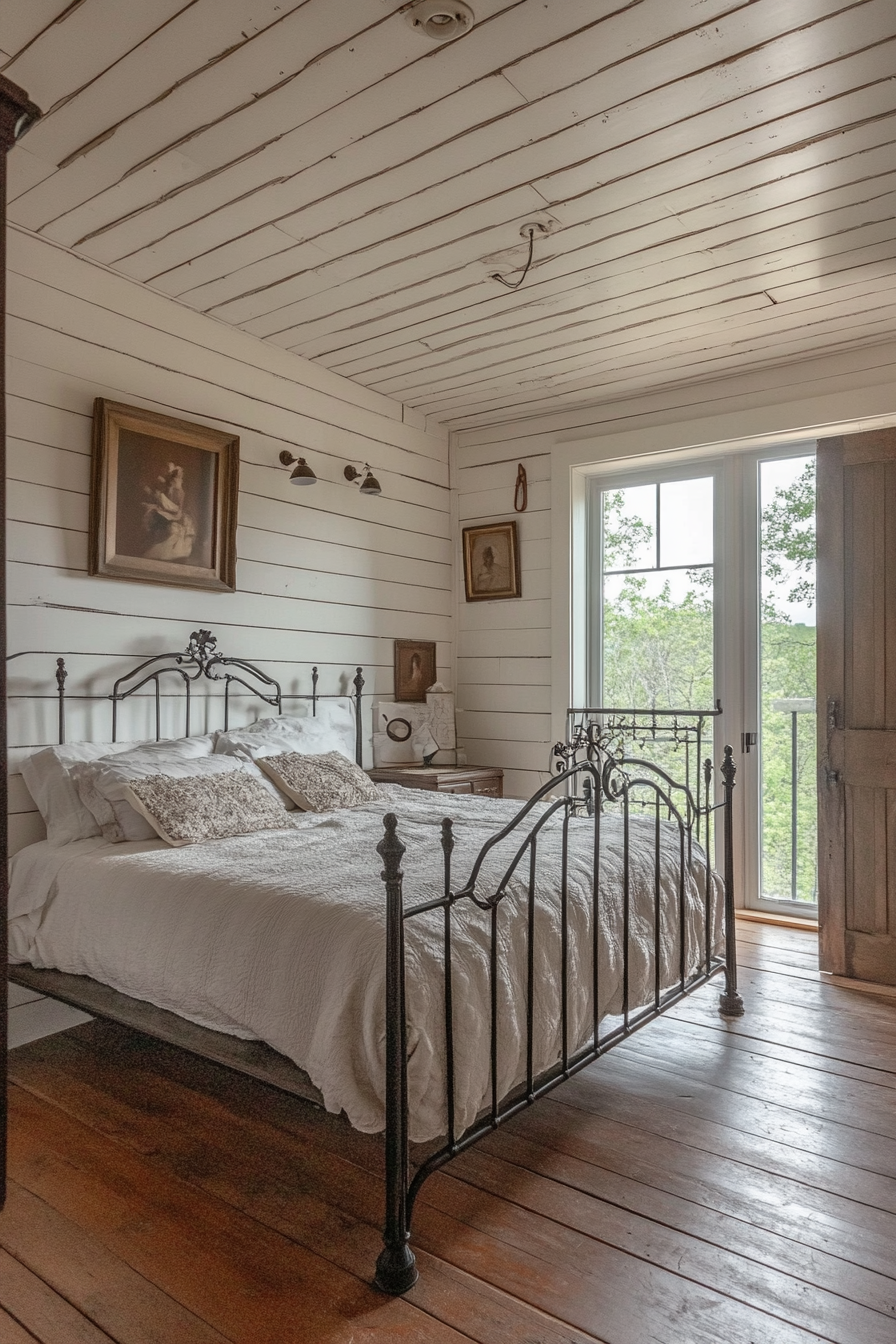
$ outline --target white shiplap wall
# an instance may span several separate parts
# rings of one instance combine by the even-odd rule
[[[459,735],[472,763],[504,767],[506,793],[526,797],[548,777],[550,747],[562,731],[562,710],[569,696],[569,585],[559,567],[569,568],[570,472],[587,464],[712,445],[784,441],[802,431],[805,437],[848,422],[860,429],[866,420],[879,415],[896,424],[896,346],[890,342],[828,358],[779,365],[760,373],[680,386],[666,393],[461,430],[452,437],[460,526],[511,517],[517,463],[525,464],[530,481],[529,510],[520,516],[522,599],[466,604],[459,582],[457,635]]]
[[[527,797],[548,777],[551,697],[551,443],[520,448],[514,436],[494,444],[477,442],[472,431],[461,436],[453,451],[460,527],[513,518],[517,520],[521,561],[521,598],[467,603],[464,598],[461,551],[457,551],[459,607],[457,628],[458,734],[470,764],[501,766],[504,770],[504,791],[507,796]],[[516,515],[512,508],[518,464],[524,464],[528,480],[528,509]]]
[[[21,758],[20,748],[55,741],[52,703],[40,709],[16,695],[51,689],[54,651],[69,655],[68,692],[75,696],[111,657],[123,671],[141,654],[183,647],[191,630],[205,626],[217,633],[222,651],[257,661],[296,693],[310,690],[310,665],[319,665],[321,692],[344,690],[356,664],[365,667],[365,737],[373,695],[392,693],[392,642],[397,636],[436,640],[440,677],[453,679],[453,562],[447,435],[425,431],[420,415],[287,352],[280,351],[15,228],[9,238],[8,313],[8,517],[9,651],[46,650],[48,655],[11,664],[11,764]],[[219,594],[89,577],[86,570],[92,407],[97,395],[239,433],[241,444],[237,593]],[[43,829],[19,775],[11,775],[11,849],[41,837]],[[306,456],[320,479],[312,489],[295,490],[276,458],[284,446]],[[384,489],[379,498],[364,497],[341,476],[348,462],[370,462]],[[72,701],[68,738],[107,736],[96,711],[89,717]],[[11,1023],[14,1040],[21,1038],[36,1008],[16,991]]]

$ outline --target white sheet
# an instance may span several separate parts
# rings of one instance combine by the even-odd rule
[[[91,977],[208,1027],[267,1042],[306,1070],[333,1112],[344,1110],[356,1129],[376,1132],[384,1127],[384,892],[376,850],[387,806],[398,813],[407,905],[442,895],[441,819],[449,809],[455,820],[454,887],[459,888],[480,845],[517,812],[517,802],[442,796],[391,786],[388,802],[329,814],[306,814],[293,829],[175,849],[155,840],[114,845],[91,839],[54,849],[42,841],[12,859],[10,958]],[[442,912],[406,923],[411,1138],[422,1142],[445,1132]],[[454,988],[458,1127],[467,1126],[490,1099],[488,914],[465,901],[455,907]],[[513,884],[499,914],[499,1095],[525,1078],[526,931],[521,883]],[[569,1012],[571,1045],[587,1040],[591,1030],[590,822],[575,821],[569,877]],[[536,915],[536,1070],[554,1063],[560,1054],[559,896],[543,882]],[[632,821],[630,1005],[652,999],[653,822]],[[603,822],[601,1013],[617,1013],[621,1006],[621,833],[615,820]],[[662,927],[664,986],[677,979],[677,831],[664,823],[661,832],[669,918]],[[698,852],[685,880],[690,973],[702,954],[703,858]],[[560,825],[550,822],[539,844],[539,873],[559,872]],[[714,929],[721,930],[718,889]]]

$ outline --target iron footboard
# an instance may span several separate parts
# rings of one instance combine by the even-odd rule
[[[378,1258],[374,1283],[388,1294],[402,1294],[412,1287],[418,1276],[409,1236],[415,1200],[428,1176],[715,976],[725,975],[718,1011],[733,1018],[744,1013],[738,990],[735,947],[732,800],[736,771],[730,746],[725,748],[722,766],[722,801],[712,802],[712,762],[704,762],[701,789],[676,783],[661,767],[618,752],[590,751],[590,759],[575,762],[542,787],[508,824],[483,846],[463,887],[453,889],[451,870],[454,838],[451,820],[443,820],[444,892],[439,898],[408,907],[403,898],[402,844],[394,813],[384,817],[384,837],[378,845],[386,894],[386,1206],[383,1249]],[[443,926],[446,1135],[444,1143],[411,1174],[404,932],[409,919],[441,911]],[[490,1006],[490,1094],[484,1112],[463,1129],[458,1126],[455,1101],[457,1065],[452,971],[457,935],[453,914],[466,901],[479,907],[488,923]],[[559,1056],[546,1070],[537,1068],[533,1043],[536,989],[535,942],[539,843],[549,825],[560,831],[559,914]],[[499,1095],[499,1006],[498,1002],[499,910],[515,905],[509,916],[526,924],[526,1080],[505,1096]],[[590,887],[591,1016],[587,1040],[573,1039],[569,1018],[570,954],[569,890],[570,832],[573,819],[583,817],[592,823],[584,841]],[[616,811],[622,846],[621,941],[621,1010],[610,1029],[601,1034],[601,939],[608,935],[601,922],[602,889],[598,880],[605,818]],[[633,919],[631,846],[634,815],[653,819],[652,997],[648,1003],[631,1001],[630,946]],[[714,812],[722,810],[724,864],[722,878],[723,953],[716,952],[720,932],[715,925],[716,889],[709,860]],[[702,936],[697,947],[688,947],[686,875],[702,877]],[[678,929],[674,983],[662,984],[661,930]],[[489,855],[506,840],[512,853],[499,879],[487,881]],[[661,871],[662,839],[676,847],[678,861],[671,891]],[[582,826],[577,826],[576,847],[581,872]],[[564,797],[550,796],[564,786]]]

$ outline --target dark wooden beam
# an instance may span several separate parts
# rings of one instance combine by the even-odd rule
[[[7,873],[8,849],[7,818],[8,797],[6,706],[6,548],[5,544],[6,490],[5,346],[6,206],[6,156],[15,141],[40,115],[40,111],[20,87],[0,75],[0,751],[4,766],[0,774],[0,927],[3,931],[0,959],[0,1092],[0,1207],[5,1201],[6,1187],[7,1043],[8,994],[7,989],[7,944],[6,939],[8,890]]]

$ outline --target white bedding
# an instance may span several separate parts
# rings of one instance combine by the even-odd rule
[[[11,861],[10,960],[87,975],[205,1026],[268,1043],[305,1069],[333,1112],[344,1110],[353,1126],[368,1132],[384,1128],[384,1063],[385,899],[378,854],[384,810],[395,810],[407,852],[403,861],[405,905],[441,896],[443,882],[439,827],[448,810],[455,820],[454,887],[460,887],[481,844],[517,812],[518,802],[443,796],[391,786],[384,802],[328,814],[304,814],[290,829],[172,849],[158,841],[109,844],[97,838],[54,848],[43,842],[26,848]],[[441,914],[437,911],[406,923],[411,1138],[423,1142],[446,1132]],[[454,974],[457,1127],[470,1124],[490,1098],[488,936],[490,915],[464,901],[455,907]],[[526,930],[522,882],[512,886],[499,914],[499,1096],[525,1078]],[[573,821],[569,879],[570,1045],[583,1043],[591,1034],[590,822]],[[536,1071],[553,1064],[560,1055],[559,896],[545,882],[540,884],[536,921]],[[632,820],[630,1006],[653,999],[653,822]],[[602,847],[601,1015],[619,1013],[621,1005],[622,835],[615,820],[604,819]],[[661,827],[668,919],[663,921],[661,969],[664,987],[677,980],[678,830]],[[688,973],[697,968],[703,950],[703,858],[698,850],[686,877]],[[551,822],[539,842],[539,873],[559,873],[560,822]],[[720,895],[716,885],[714,929],[721,934]]]

